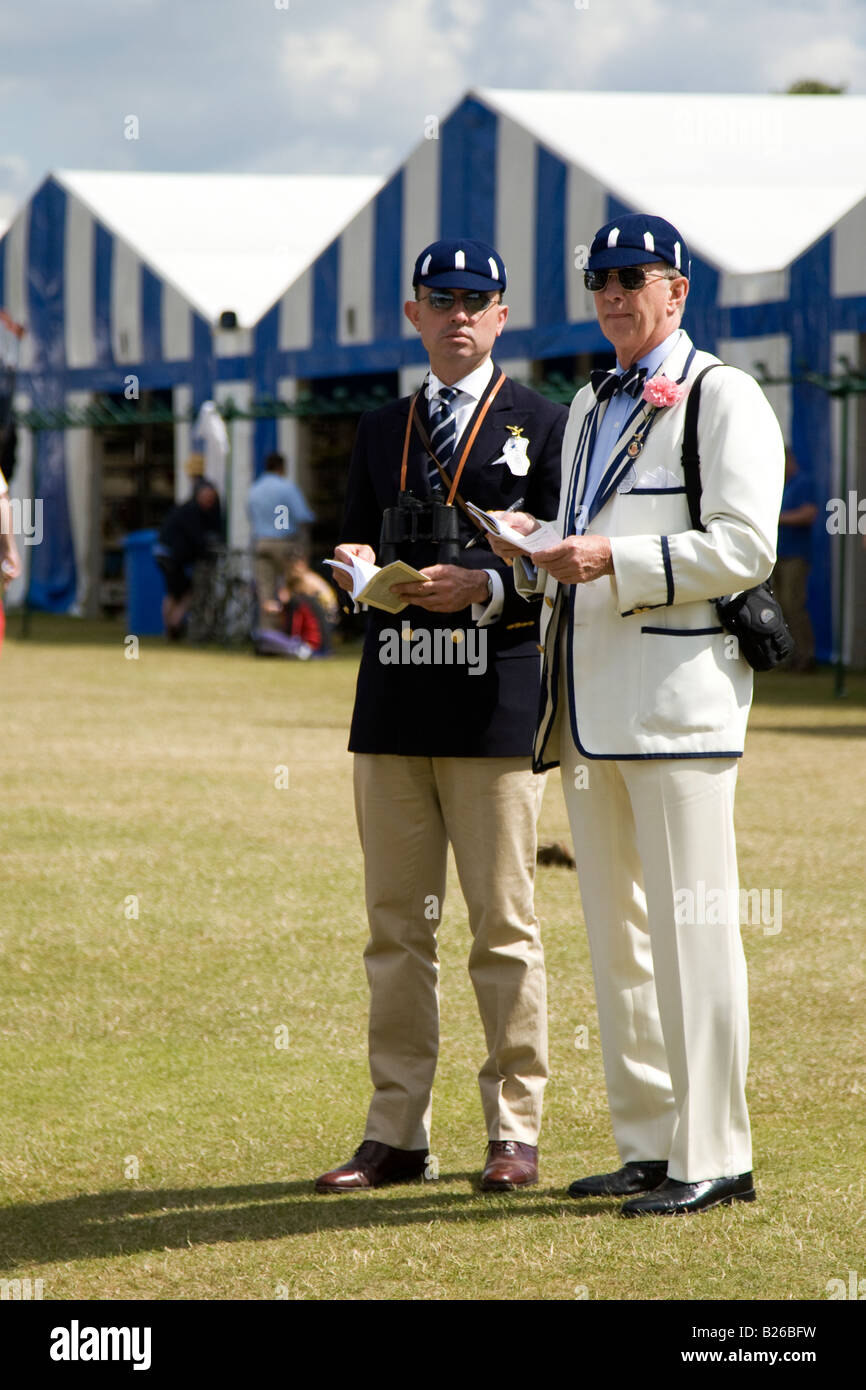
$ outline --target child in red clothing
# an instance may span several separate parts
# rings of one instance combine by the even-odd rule
[[[338,611],[336,597],[330,585],[311,570],[303,557],[298,556],[289,561],[286,567],[286,584],[279,594],[279,602],[272,600],[263,605],[267,611],[281,614],[280,626],[274,629],[261,629],[253,634],[256,650],[262,654],[276,654],[303,660],[330,655],[331,634]]]

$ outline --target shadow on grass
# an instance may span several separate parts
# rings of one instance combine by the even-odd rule
[[[227,1242],[268,1240],[320,1232],[441,1222],[489,1222],[529,1215],[555,1215],[558,1207],[566,1207],[578,1216],[598,1216],[617,1209],[617,1202],[572,1202],[559,1190],[534,1188],[527,1192],[488,1194],[447,1191],[452,1182],[477,1180],[477,1173],[450,1173],[433,1182],[390,1185],[387,1197],[376,1191],[331,1195],[315,1195],[310,1181],[221,1187],[112,1191],[35,1204],[18,1204],[0,1209],[0,1269],[7,1271],[44,1264]]]

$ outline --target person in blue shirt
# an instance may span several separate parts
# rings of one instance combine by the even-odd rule
[[[268,627],[273,623],[272,612],[265,606],[275,599],[282,584],[287,563],[296,556],[305,554],[308,547],[307,526],[316,519],[300,488],[285,476],[285,458],[274,451],[265,458],[263,472],[250,487],[247,503],[254,557],[254,575],[259,603],[260,627]]]
[[[772,578],[773,589],[781,605],[795,644],[795,649],[789,668],[802,674],[815,670],[813,631],[807,607],[808,583],[812,557],[812,527],[818,512],[811,479],[800,470],[792,450],[786,446],[785,461],[785,484],[779,523],[777,562]]]

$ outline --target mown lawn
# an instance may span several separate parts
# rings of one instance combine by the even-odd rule
[[[607,1117],[595,1009],[576,879],[564,868],[540,869],[537,899],[549,961],[553,1074],[547,1093],[541,1185],[522,1194],[489,1197],[475,1189],[485,1145],[475,1074],[482,1058],[481,1031],[465,967],[469,932],[455,885],[441,927],[443,1042],[433,1118],[439,1180],[339,1198],[315,1197],[310,1178],[348,1156],[360,1140],[368,1095],[363,893],[346,742],[357,654],[316,665],[258,661],[245,654],[179,649],[144,640],[137,661],[124,658],[123,628],[38,617],[25,641],[13,616],[1,662],[3,847],[0,913],[3,1136],[0,1148],[0,1277],[42,1279],[45,1299],[825,1299],[828,1280],[866,1274],[864,988],[863,926],[866,678],[850,678],[848,698],[834,701],[831,676],[761,678],[737,800],[742,884],[782,889],[782,931],[744,926],[752,995],[751,1096],[759,1201],[682,1220],[621,1221],[615,1202],[573,1202],[562,1195],[572,1178],[616,1163]],[[557,776],[546,790],[542,838],[568,838]],[[590,1045],[574,1046],[584,1025]]]

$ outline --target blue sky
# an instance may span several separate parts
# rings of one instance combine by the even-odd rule
[[[124,0],[0,0],[0,218],[7,218],[49,170],[58,168],[387,174],[422,137],[428,116],[445,114],[469,87],[647,91],[764,92],[779,90],[802,75],[848,83],[851,93],[866,93],[866,3],[862,0],[538,0]],[[138,117],[138,140],[124,138],[125,117]],[[674,158],[676,132],[657,132]]]

